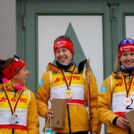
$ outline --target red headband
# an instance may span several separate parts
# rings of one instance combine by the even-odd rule
[[[118,50],[119,55],[122,55],[122,53],[130,51],[134,52],[134,44],[132,44],[126,43],[125,45],[121,45]]]
[[[2,73],[3,77],[7,78],[9,80],[10,79],[18,73],[19,73],[21,69],[25,66],[26,66],[25,62],[23,60],[19,59],[20,60],[14,60],[13,63],[12,63],[3,70]]]
[[[55,43],[53,48],[54,52],[54,54],[56,50],[60,48],[67,48],[69,50],[71,50],[69,51],[73,54],[71,55],[74,55],[74,46],[72,42],[70,41],[64,40],[60,40]]]

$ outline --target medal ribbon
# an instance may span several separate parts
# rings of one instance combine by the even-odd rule
[[[128,89],[127,87],[127,84],[125,78],[126,77],[122,75],[123,79],[123,82],[125,86],[126,92],[126,97],[128,97],[129,93],[132,83],[133,79],[133,74],[131,80],[132,81],[128,81],[130,82]]]
[[[70,78],[70,79],[69,83],[68,83],[64,73],[63,69],[61,69],[62,74],[65,80],[66,86],[67,86],[67,90],[72,90],[68,87],[70,87],[72,79],[72,76],[74,73],[76,66],[74,66],[72,74]]]
[[[3,85],[4,88],[3,88],[7,99],[12,113],[13,116],[15,111],[15,110],[21,95],[23,91],[22,89],[20,93],[18,96],[14,105],[14,106],[13,108],[10,100],[8,94],[4,86]],[[14,89],[14,86],[13,87]]]

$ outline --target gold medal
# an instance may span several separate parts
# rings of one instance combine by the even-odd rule
[[[66,98],[71,98],[73,96],[73,92],[70,90],[66,90],[65,95]]]
[[[72,77],[73,73],[74,75],[75,67],[77,66],[74,66],[72,74],[70,77],[70,79],[69,84],[64,73],[63,69],[61,69],[61,71],[63,75],[67,88],[67,89],[64,95],[65,95],[66,98],[71,98],[73,95],[73,93],[70,88]]]
[[[15,115],[11,115],[9,122],[12,124],[16,124],[17,120],[17,116]]]
[[[131,98],[126,97],[124,100],[123,104],[126,106],[127,106],[131,105],[132,101]]]

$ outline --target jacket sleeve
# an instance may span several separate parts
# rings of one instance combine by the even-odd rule
[[[88,78],[87,80],[86,78],[85,91],[86,89],[85,94],[86,101],[88,106],[90,110],[89,111],[90,120],[92,125],[92,131],[96,131],[96,132],[100,133],[101,125],[102,124],[99,124],[97,111],[98,97],[98,87],[94,76],[92,72],[90,70],[89,75],[89,85],[88,82]],[[90,99],[88,99],[89,95],[90,94]],[[89,92],[90,90],[90,93]]]
[[[34,96],[33,92],[30,91],[30,103],[28,109],[28,118],[27,122],[28,130],[28,134],[39,134],[39,121],[37,109],[37,103],[36,105],[35,94]]]
[[[100,121],[101,122],[108,125],[113,125],[113,121],[115,117],[118,117],[110,110],[111,106],[112,96],[112,90],[114,89],[111,89],[111,84],[110,77],[109,77],[105,79],[102,85],[101,90],[98,96],[98,107],[97,111],[99,115],[99,119]]]
[[[40,116],[45,118],[45,115],[48,109],[48,103],[50,96],[50,77],[49,72],[45,72],[43,75],[39,85],[38,90],[36,95],[37,105],[38,112]]]

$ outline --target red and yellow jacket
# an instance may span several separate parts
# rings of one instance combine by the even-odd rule
[[[72,132],[83,131],[88,131],[89,129],[89,118],[87,109],[88,99],[88,93],[87,80],[85,76],[85,72],[79,73],[76,67],[72,76],[72,71],[74,68],[74,66],[71,67],[70,67],[68,72],[64,72],[66,78],[69,83],[70,78],[71,80],[72,78],[70,87],[73,92],[73,94],[72,98],[70,98],[68,103],[70,112],[71,128]],[[69,100],[64,95],[67,88],[63,75],[60,69],[52,64],[49,64],[47,70],[43,75],[41,80],[40,83],[36,97],[37,99],[37,104],[39,115],[45,118],[45,115],[48,109],[48,103],[49,99],[58,98],[65,99]],[[91,99],[90,97],[91,105],[91,110],[92,126],[92,130],[94,131],[98,131],[98,119],[96,111],[97,105],[97,100],[98,90],[96,82],[92,72],[89,73],[90,81],[90,91]],[[68,121],[68,114],[66,113],[65,123],[65,127],[62,129],[53,129],[57,132],[62,133],[67,133],[69,132]],[[79,100],[81,101],[76,101]]]
[[[39,129],[38,131],[39,126],[38,115],[36,102],[34,94],[29,90],[25,87],[22,89],[23,91],[20,97],[16,106],[14,114],[16,117],[16,121],[15,123],[11,123],[11,116],[12,114],[10,106],[8,100],[4,91],[3,88],[5,89],[8,95],[12,108],[14,108],[16,100],[17,100],[19,93],[20,95],[21,90],[19,90],[15,93],[13,86],[12,87],[11,81],[9,81],[0,85],[0,134],[11,134],[12,132],[12,128],[14,128],[14,134],[39,134]]]
[[[99,118],[100,122],[105,123],[107,126],[108,124],[108,133],[117,134],[128,134],[128,130],[125,130],[120,128],[113,124],[113,121],[115,117],[122,116],[127,112],[128,112],[132,109],[134,109],[134,103],[132,103],[129,107],[129,108],[123,104],[124,100],[126,97],[126,89],[124,84],[123,75],[125,75],[127,87],[130,85],[129,77],[128,74],[123,74],[120,72],[118,73],[113,73],[108,77],[105,79],[102,85],[101,90],[98,96],[98,110]],[[134,100],[134,79],[133,79],[131,88],[129,94],[128,98],[129,97]]]

